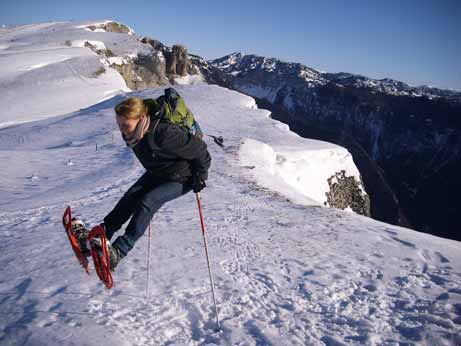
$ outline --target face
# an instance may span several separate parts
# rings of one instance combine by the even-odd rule
[[[134,131],[139,121],[139,119],[129,119],[123,116],[116,116],[116,120],[120,130],[125,136],[130,136]]]

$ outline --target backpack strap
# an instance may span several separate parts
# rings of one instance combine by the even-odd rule
[[[153,149],[157,146],[154,139],[154,136],[158,126],[163,117],[159,116],[158,117],[159,113],[158,111],[154,113],[149,111],[148,116],[150,117],[150,121],[151,123],[147,132],[148,134],[148,140],[149,146]]]
[[[161,117],[159,117],[156,121],[153,128],[152,132],[152,136],[154,136],[156,130],[159,123],[160,123],[161,119]]]

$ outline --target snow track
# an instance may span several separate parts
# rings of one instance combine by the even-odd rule
[[[47,189],[27,193],[29,206],[23,207],[24,198],[13,199],[7,209],[0,212],[0,345],[256,345],[290,346],[295,345],[455,345],[460,342],[461,308],[461,255],[459,243],[378,222],[365,217],[325,207],[294,204],[280,194],[257,185],[239,161],[239,149],[243,138],[229,128],[224,150],[206,139],[213,159],[207,188],[203,191],[202,199],[222,328],[217,334],[195,196],[190,193],[166,205],[156,214],[152,223],[150,293],[146,300],[147,233],[118,267],[114,275],[115,287],[109,291],[98,281],[94,272],[89,278],[78,265],[62,229],[61,216],[67,203],[91,226],[99,222],[143,171],[127,153],[120,142],[101,147],[87,166],[84,159],[98,135],[84,129],[68,138],[67,126],[76,127],[79,116],[60,122],[66,140],[82,140],[81,144],[73,148],[76,156],[81,149],[82,160],[75,160],[75,176],[50,191],[60,199],[53,199]],[[236,94],[217,87],[184,86],[180,91],[186,95],[202,117],[203,128],[219,128],[231,115],[244,111],[238,106],[226,105],[234,112],[213,112],[215,96],[233,98]],[[62,161],[69,146],[60,146],[54,138],[53,145],[38,145],[53,153],[50,163]],[[12,148],[6,144],[12,129],[0,131],[1,154],[5,159]],[[44,169],[35,184],[44,183],[44,176],[56,179],[67,174]],[[28,151],[28,140],[36,140],[24,133],[26,140],[20,150]],[[91,178],[98,172],[96,161],[108,172],[99,171],[100,180]],[[104,128],[100,135],[110,132],[110,128]],[[1,197],[2,207],[9,201]],[[221,118],[211,119],[221,113]]]

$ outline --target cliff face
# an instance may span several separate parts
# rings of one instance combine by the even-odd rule
[[[285,89],[274,102],[286,108],[287,100],[298,99],[303,101],[290,103],[290,112],[303,119],[302,123],[309,127],[310,123],[329,128],[339,136],[343,133],[354,138],[363,148],[374,162],[383,170],[384,176],[397,197],[400,208],[414,226],[419,230],[446,236],[455,236],[456,224],[456,212],[450,215],[450,210],[455,211],[457,207],[452,193],[459,190],[458,178],[452,179],[455,171],[460,172],[461,128],[459,121],[460,108],[442,99],[431,100],[427,98],[419,98],[370,93],[369,91],[347,87],[343,88],[330,84],[313,89],[309,89],[295,96]],[[435,189],[435,181],[446,182]],[[446,228],[451,220],[453,234]],[[438,217],[426,212],[432,209]],[[442,224],[446,226],[442,229],[437,228]]]
[[[274,117],[285,122],[302,135],[330,141],[344,146],[352,152],[364,179],[365,186],[371,197],[372,216],[390,223],[412,226],[418,230],[457,239],[457,215],[461,210],[456,196],[461,192],[458,176],[461,170],[461,93],[424,87],[411,87],[403,83],[387,79],[379,81],[348,74],[324,74],[299,64],[285,63],[278,60],[239,54],[234,54],[209,63],[222,74],[213,80],[255,97],[273,111]],[[382,202],[384,190],[387,196]]]
[[[107,59],[104,62],[106,66],[116,69],[121,75],[130,89],[134,90],[138,90],[170,84],[175,84],[174,79],[189,74],[198,74],[200,70],[190,63],[187,48],[183,45],[178,44],[168,47],[159,41],[149,37],[144,37],[140,38],[136,36],[133,30],[126,25],[110,21],[101,23],[88,25],[85,28],[91,31],[102,32],[111,32],[132,35],[137,42],[137,46],[142,47],[136,54],[118,56],[110,49],[100,49],[89,42],[85,42],[85,47],[92,49],[95,53]]]
[[[147,55],[138,55],[131,59],[125,59],[121,62],[115,62],[109,65],[114,68],[121,74],[129,88],[133,90],[138,90],[170,84],[174,84],[174,78],[191,74],[196,74],[200,71],[191,64],[188,55],[187,48],[182,45],[174,45],[171,49],[158,41],[147,37],[143,37],[140,42],[151,46],[153,50],[151,54]]]

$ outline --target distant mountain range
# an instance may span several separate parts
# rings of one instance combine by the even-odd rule
[[[333,142],[348,148],[361,172],[367,191],[371,198],[371,212],[373,217],[386,222],[397,224],[437,235],[460,240],[458,216],[461,212],[461,204],[458,200],[461,193],[459,179],[461,172],[461,92],[441,89],[426,86],[413,87],[405,83],[390,79],[378,80],[348,73],[330,73],[320,72],[299,63],[284,62],[278,59],[238,53],[233,53],[218,59],[208,61],[190,54],[191,63],[199,67],[206,80],[244,93],[256,98],[260,107],[271,109],[273,117],[286,123],[302,136]]]
[[[254,55],[246,55],[240,52],[236,52],[226,56],[205,62],[225,73],[235,77],[247,75],[253,71],[262,71],[278,75],[289,75],[295,79],[299,79],[309,87],[316,87],[332,83],[346,87],[366,88],[376,92],[384,93],[392,95],[421,97],[425,96],[431,99],[442,97],[461,102],[461,92],[457,91],[436,88],[425,85],[414,87],[403,82],[388,78],[380,79],[373,79],[365,76],[343,72],[337,73],[333,73],[321,72],[299,63],[295,63],[285,62],[275,58],[270,58]]]

